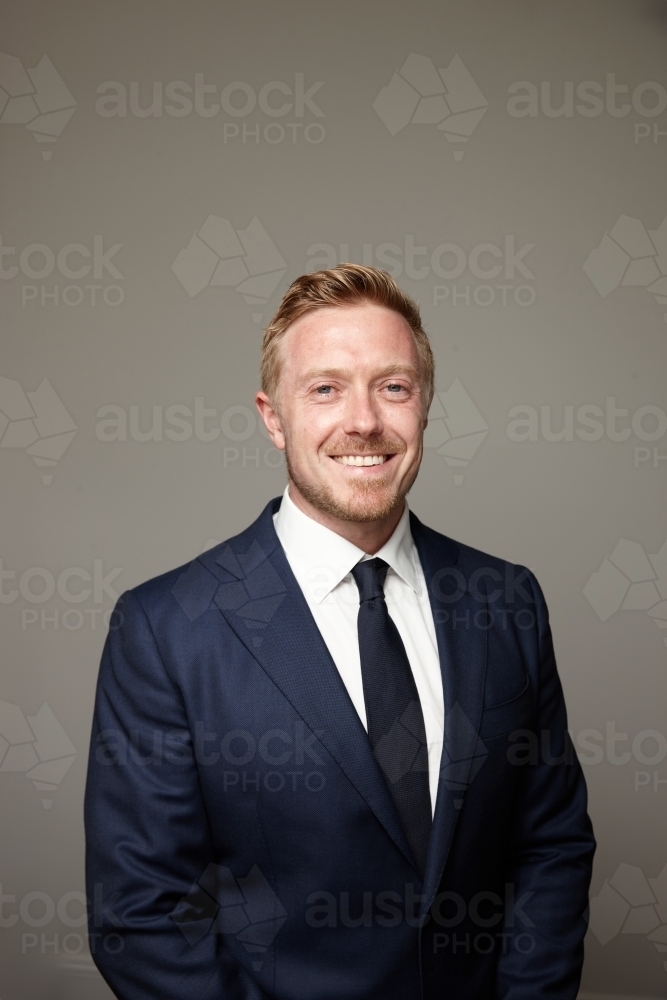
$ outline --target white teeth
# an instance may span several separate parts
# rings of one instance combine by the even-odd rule
[[[386,460],[385,455],[343,455],[341,456],[334,456],[335,460],[345,465],[362,466],[382,465]]]

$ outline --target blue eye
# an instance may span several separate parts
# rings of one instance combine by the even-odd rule
[[[399,384],[392,384],[386,387],[392,391],[399,391],[403,389],[403,386]]]
[[[317,388],[317,392],[321,394],[329,394],[331,391],[332,386],[324,385],[326,386],[321,386]]]

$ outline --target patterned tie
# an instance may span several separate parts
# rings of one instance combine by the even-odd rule
[[[419,872],[423,877],[432,821],[425,726],[419,696],[405,648],[397,628],[389,615],[384,596],[384,586],[388,565],[383,559],[376,558],[358,563],[351,571],[359,591],[358,634],[363,686],[369,737],[375,756],[382,769]]]

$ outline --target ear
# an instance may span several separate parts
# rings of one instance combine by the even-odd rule
[[[268,395],[262,391],[258,391],[255,397],[255,402],[261,417],[265,425],[270,438],[275,448],[282,451],[285,449],[285,439],[279,414],[274,404]]]

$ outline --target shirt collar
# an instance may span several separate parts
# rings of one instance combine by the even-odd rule
[[[370,558],[363,550],[302,512],[293,502],[286,486],[280,508],[273,518],[277,535],[302,588],[307,589],[309,599],[319,604],[338,586],[360,560]],[[421,590],[414,560],[415,552],[409,524],[409,511],[406,503],[402,516],[391,537],[374,556],[383,559],[396,574],[420,597]]]

